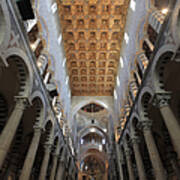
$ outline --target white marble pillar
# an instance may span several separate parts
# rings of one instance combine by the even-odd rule
[[[21,118],[23,114],[24,110],[26,106],[27,99],[25,98],[18,98],[15,105],[14,109],[9,118],[1,134],[0,139],[0,168],[1,170],[4,161],[9,150],[11,144],[16,133],[16,131],[21,120]]]

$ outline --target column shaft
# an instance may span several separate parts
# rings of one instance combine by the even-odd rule
[[[130,154],[127,155],[127,152],[126,154],[127,164],[128,168],[129,178],[130,180],[134,180],[134,174],[132,166],[131,157],[130,159]]]
[[[164,106],[160,107],[160,109],[161,115],[162,115],[167,128],[171,138],[172,142],[173,145],[176,152],[178,156],[178,159],[180,159],[180,127],[178,122],[172,111],[168,105],[166,106]]]
[[[158,180],[162,180],[166,179],[165,174],[165,173],[160,157],[156,146],[150,129],[146,129],[142,132],[144,132],[145,142],[146,140],[147,147],[150,157],[154,171],[156,179]]]
[[[121,164],[120,166],[120,179],[123,180],[124,180],[123,169]]]
[[[55,178],[55,176],[57,165],[58,156],[56,155],[54,155],[53,160],[53,165],[50,177],[50,180],[54,180]]]
[[[16,133],[16,131],[20,122],[25,106],[23,102],[24,101],[18,100],[16,104],[14,109],[5,127],[2,132],[1,136],[0,137],[0,168],[1,170],[4,161],[8,152],[13,139]]]
[[[39,180],[45,180],[48,166],[50,154],[51,149],[51,145],[47,145],[45,148],[45,152],[42,164],[42,167],[41,167]]]
[[[146,175],[145,174],[143,162],[140,154],[139,147],[137,142],[133,142],[133,146],[136,162],[138,171],[139,179],[142,180],[146,180]]]
[[[121,153],[117,144],[116,145],[117,158],[119,169],[119,175],[121,179],[122,180],[124,180],[123,173],[123,171],[121,163],[122,159],[121,161],[122,157],[121,158],[122,154],[122,151]]]
[[[64,180],[64,175],[65,167],[63,163],[61,162],[59,162],[59,165],[57,175],[56,180]]]
[[[40,139],[41,133],[41,129],[39,128],[40,129],[35,129],[34,131],[34,135],[32,140],[24,163],[22,171],[20,178],[20,180],[28,180],[30,176],[32,168],[36,154],[38,147]]]

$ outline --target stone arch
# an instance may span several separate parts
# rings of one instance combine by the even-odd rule
[[[94,100],[88,99],[90,100],[86,100],[82,101],[76,105],[74,107],[72,111],[73,113],[72,112],[72,117],[77,113],[79,109],[80,109],[84,106],[91,103],[95,103],[100,105],[104,107],[105,109],[109,110],[112,115],[112,110],[108,109],[108,105],[100,100],[96,100],[92,99]]]
[[[133,113],[131,116],[130,121],[130,133],[131,135],[135,135],[137,126],[137,124],[139,121],[139,117],[137,113]]]
[[[154,75],[154,85],[156,89],[156,91],[165,91],[164,80],[164,72],[165,66],[166,66],[168,62],[170,62],[173,55],[173,52],[169,51],[166,52],[159,57],[159,60],[158,60],[154,70],[155,70]]]
[[[14,47],[12,48],[8,48],[5,52],[2,58],[5,60],[5,65],[6,63],[7,67],[9,66],[9,62],[11,62],[13,60],[12,57],[16,57],[19,58],[21,64],[23,64],[23,65],[27,70],[28,75],[27,79],[28,77],[27,89],[25,93],[24,92],[24,96],[30,97],[28,96],[31,94],[33,86],[33,78],[34,80],[32,65],[31,65],[29,57],[28,57],[24,51],[18,48],[14,48]],[[9,59],[10,61],[7,60]]]
[[[129,130],[127,130],[125,131],[123,137],[124,135],[124,142],[125,140],[127,144],[130,140],[131,136]]]
[[[168,51],[171,55],[171,53],[175,53],[177,48],[176,47],[176,46],[171,44],[167,44],[163,46],[158,50],[158,51],[155,56],[152,64],[152,68],[151,68],[152,70],[150,75],[152,76],[153,80],[153,82],[157,82],[157,74],[156,70],[159,65],[160,64],[161,64],[163,59],[162,59],[164,54],[165,56]],[[156,87],[157,84],[154,84],[154,88],[155,90],[159,90],[159,86]],[[171,60],[170,58],[169,60]]]
[[[59,156],[61,157],[64,150],[64,146],[62,142],[62,146],[61,144],[60,147]]]
[[[46,106],[43,94],[41,93],[43,92],[38,91],[34,91],[29,98],[31,105],[33,101],[33,100],[37,98],[41,101],[42,105],[42,108],[40,114],[40,118],[41,116],[39,123],[41,127],[42,125],[46,115]]]
[[[144,115],[144,111],[143,113],[144,109],[142,102],[144,97],[144,95],[149,94],[150,97],[153,97],[154,96],[154,92],[150,87],[146,86],[141,90],[138,100],[138,102],[137,111],[139,115],[139,117],[143,117]]]
[[[90,134],[90,129],[93,128],[97,129],[97,132],[100,132],[101,135],[105,135],[104,136],[108,142],[108,138],[106,134],[100,127],[91,125],[89,126],[88,126],[82,129],[79,133],[79,138],[80,138],[88,134],[89,132]]]
[[[45,133],[47,133],[47,140],[51,140],[50,139],[54,132],[53,131],[53,127],[54,125],[52,121],[53,120],[49,120],[49,119],[45,122],[44,127]]]

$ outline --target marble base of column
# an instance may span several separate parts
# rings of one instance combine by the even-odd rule
[[[34,161],[36,154],[39,144],[41,133],[41,129],[39,128],[35,128],[34,131],[33,140],[32,138],[31,144],[28,151],[24,164],[21,175],[20,176],[20,180],[25,180],[29,179],[31,172]]]

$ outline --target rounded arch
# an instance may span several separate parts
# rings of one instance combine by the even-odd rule
[[[148,118],[149,117],[148,108],[150,102],[152,98],[152,96],[149,92],[145,92],[142,96],[141,101],[141,110],[140,115],[142,119],[140,120],[144,120],[144,118]]]
[[[46,142],[47,141],[51,140],[51,136],[53,135],[53,122],[51,120],[47,120],[44,126],[44,130],[46,135],[47,140],[46,138]]]
[[[156,72],[158,64],[159,64],[161,60],[162,63],[162,59],[161,59],[163,56],[164,55],[168,52],[171,54],[176,52],[177,47],[175,45],[171,44],[167,44],[163,46],[158,50],[158,51],[155,56],[153,61],[151,75],[153,79],[152,83],[153,82],[158,81],[156,80],[157,76],[157,72]],[[155,92],[157,90],[159,90],[159,87],[156,87],[156,84],[152,84],[154,85]]]
[[[74,106],[72,110],[72,117],[74,117],[74,116],[80,109],[86,105],[91,103],[95,103],[99,105],[100,105],[106,109],[111,113],[109,114],[113,114],[112,110],[108,108],[108,105],[100,100],[94,100],[88,99],[90,100],[86,100],[82,101]]]
[[[130,140],[130,136],[131,138],[129,130],[126,130],[124,133],[123,137],[124,136],[123,140],[124,138],[124,141],[129,142]]]
[[[24,64],[27,69],[28,73],[28,82],[29,80],[28,84],[26,94],[23,95],[27,95],[25,96],[29,97],[32,91],[33,87],[33,77],[34,79],[33,73],[34,75],[33,71],[30,61],[29,57],[26,55],[24,51],[18,48],[14,48],[14,47],[12,48],[8,48],[5,52],[3,57],[6,61],[7,66],[8,64],[7,58],[8,59],[10,59],[12,57],[16,57],[20,59]]]
[[[168,62],[170,62],[173,55],[173,52],[172,51],[168,51],[166,52],[159,57],[159,59],[156,64],[154,71],[154,81],[153,81],[154,83],[155,91],[165,91],[164,80],[164,72],[165,66],[166,66]]]
[[[92,131],[89,131],[93,128],[94,128],[98,131],[95,133],[99,132],[101,136],[102,134],[106,139],[108,142],[108,138],[107,135],[100,127],[91,125],[89,126],[87,126],[79,131],[79,136],[78,134],[79,138],[80,138],[86,135]]]
[[[137,113],[133,113],[131,116],[130,121],[130,134],[133,135],[136,133],[137,124],[139,121],[139,115]]]
[[[41,104],[40,119],[39,124],[40,122],[40,126],[42,126],[43,122],[41,122],[45,119],[46,113],[46,107],[44,98],[43,94],[39,91],[34,91],[31,95],[29,99],[31,104],[33,104],[33,102],[36,98],[37,99],[39,100]]]
[[[57,153],[57,151],[61,150],[60,149],[60,139],[58,135],[55,135],[54,138],[53,143],[53,147],[52,152]],[[60,152],[58,152],[58,153],[59,153]]]
[[[139,116],[140,117],[141,117],[143,108],[142,103],[142,101],[144,94],[147,94],[145,93],[149,94],[152,98],[154,96],[154,92],[153,89],[147,86],[146,86],[141,90],[138,100],[137,108],[137,112]]]
[[[87,157],[91,155],[92,155],[100,159],[104,162],[107,160],[107,156],[102,152],[101,152],[97,149],[88,149],[87,151],[83,153],[80,159],[80,163],[81,162]]]

